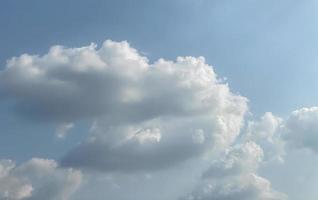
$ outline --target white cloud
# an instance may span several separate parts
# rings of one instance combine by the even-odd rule
[[[83,118],[96,121],[96,130],[91,133],[88,139],[68,154],[63,160],[63,165],[106,170],[146,170],[171,166],[180,162],[229,145],[236,139],[242,126],[247,107],[247,99],[231,92],[227,84],[219,79],[211,66],[207,65],[203,57],[178,57],[175,62],[162,59],[149,65],[148,59],[140,55],[136,49],[131,48],[127,42],[115,42],[108,40],[98,50],[95,44],[79,48],[67,48],[60,46],[53,46],[48,53],[42,56],[26,54],[9,60],[5,69],[0,74],[0,91],[5,98],[14,99],[17,112],[28,116],[43,119],[63,124],[57,129],[57,137],[63,137],[73,125],[65,122],[75,122]]]
[[[275,135],[277,131],[277,129],[279,129],[281,125],[283,120],[269,112],[266,112],[257,123],[257,121],[250,121],[248,124],[248,136],[256,139],[261,138],[263,138],[271,142],[275,139],[272,138],[276,136]]]
[[[265,151],[265,161],[274,161],[283,162],[283,158],[285,153],[285,143],[282,137],[283,132],[284,120],[276,116],[269,112],[267,112],[258,120],[249,121],[247,125],[247,129],[245,135],[245,140],[250,140],[255,142],[262,147]]]
[[[309,108],[302,108],[298,110],[293,111],[292,113],[286,121],[285,126],[286,130],[285,131],[285,138],[290,146],[297,148],[304,148],[309,149],[317,153],[318,151],[318,107],[311,107]]]
[[[135,87],[132,83],[128,87],[133,100],[127,104],[127,98],[123,101],[115,102],[113,107],[121,107],[111,116],[107,115],[97,118],[92,132],[88,140],[84,142],[70,152],[62,161],[63,166],[73,166],[101,170],[112,171],[151,170],[165,168],[179,163],[194,157],[198,157],[206,152],[212,151],[230,145],[239,134],[247,107],[245,98],[230,92],[228,85],[218,81],[212,67],[205,64],[203,58],[179,57],[176,62],[161,60],[149,66],[142,66],[142,72],[138,72],[138,77],[134,76]],[[116,79],[124,84],[129,78]],[[127,95],[127,88],[123,91]],[[131,66],[127,62],[126,67]]]
[[[25,54],[19,57],[15,57],[8,61],[6,69],[0,72],[0,90],[4,97],[11,98],[16,102],[16,107],[18,111],[31,117],[39,117],[49,120],[55,120],[65,122],[71,122],[81,118],[91,118],[103,116],[110,117],[118,123],[147,120],[153,118],[164,116],[184,116],[223,113],[233,117],[240,117],[247,109],[245,97],[231,94],[227,85],[219,81],[211,66],[205,64],[204,58],[178,57],[176,62],[161,59],[153,64],[149,64],[146,58],[142,56],[126,42],[114,42],[107,39],[99,50],[94,44],[79,48],[66,48],[59,46],[52,47],[48,53],[42,56]],[[226,127],[237,129],[235,122],[232,127]]]
[[[107,39],[99,50],[94,44],[79,48],[65,48],[61,46],[53,46],[47,54],[42,56],[25,54],[19,57],[12,58],[8,62],[5,70],[0,73],[0,91],[3,97],[12,98],[16,103],[16,107],[19,112],[28,116],[49,120],[55,120],[61,122],[71,122],[83,118],[89,118],[103,116],[109,116],[120,122],[143,120],[160,116],[191,115],[227,110],[235,115],[241,115],[246,109],[246,99],[240,96],[231,94],[227,85],[219,82],[211,66],[206,65],[203,58],[179,57],[176,62],[160,60],[153,64],[149,64],[146,58],[142,56],[126,42],[114,42]]]
[[[42,56],[26,54],[9,60],[5,69],[0,72],[0,89],[1,97],[13,100],[18,113],[28,117],[46,120],[57,124],[56,135],[62,139],[77,121],[87,119],[94,122],[87,139],[75,147],[61,159],[61,169],[55,161],[38,159],[33,159],[19,166],[14,165],[5,176],[7,181],[11,180],[13,187],[5,194],[12,199],[21,199],[36,200],[40,199],[67,200],[78,187],[81,181],[81,173],[68,167],[108,172],[107,174],[114,172],[137,174],[141,172],[154,173],[168,168],[175,169],[186,161],[203,158],[212,159],[229,148],[224,158],[216,159],[203,175],[201,183],[187,198],[197,200],[211,199],[226,200],[234,199],[239,200],[276,200],[286,199],[284,195],[273,190],[268,180],[257,175],[257,171],[262,159],[283,154],[275,148],[281,144],[280,131],[284,121],[268,112],[260,120],[248,122],[247,133],[240,139],[258,142],[261,147],[250,141],[241,146],[231,147],[237,140],[244,122],[244,117],[248,109],[246,98],[232,92],[227,84],[217,76],[212,67],[206,64],[203,57],[179,57],[174,61],[160,60],[151,63],[135,49],[131,48],[127,42],[115,42],[108,40],[99,48],[94,44],[79,48],[52,47],[48,53]],[[9,189],[0,184],[0,191]],[[204,168],[203,164],[198,168]]]
[[[263,161],[264,153],[260,146],[259,146],[253,142],[246,142],[244,145],[240,145],[233,147],[224,153],[226,154],[213,162],[209,170],[204,173],[204,177],[215,177],[219,176],[223,178],[229,175],[232,175],[244,173],[255,172],[259,166],[259,164]]]
[[[263,151],[259,146],[252,142],[248,142],[243,145],[234,147],[223,157],[214,161],[209,169],[204,174],[201,182],[188,196],[181,198],[184,200],[282,200],[287,199],[287,196],[272,189],[269,181],[261,177],[256,174],[257,169],[263,158]]]
[[[266,113],[262,116],[260,120],[249,121],[246,132],[244,136],[244,140],[250,140],[254,141],[262,147],[265,151],[265,156],[267,161],[274,160],[278,160],[283,161],[284,156],[289,150],[294,149],[308,149],[314,152],[318,153],[318,107],[305,107],[294,111],[285,119],[283,119],[273,115],[272,113]],[[289,149],[285,148],[289,146]]]
[[[76,170],[59,168],[57,163],[53,160],[34,158],[18,166],[11,160],[0,160],[0,199],[7,200],[40,200],[44,199],[51,200],[69,200],[71,195],[77,190],[81,182],[82,176],[80,172]]]

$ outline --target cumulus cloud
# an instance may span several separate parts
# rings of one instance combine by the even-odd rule
[[[267,112],[258,120],[252,120],[247,123],[247,129],[243,139],[253,141],[262,147],[265,151],[265,155],[264,161],[274,161],[283,162],[284,158],[285,150],[285,143],[283,138],[281,137],[284,132],[283,128],[284,126],[284,120],[276,116],[269,112]]]
[[[262,147],[265,151],[266,160],[278,160],[283,161],[285,155],[287,150],[286,147],[294,149],[308,149],[314,152],[318,152],[318,107],[306,107],[293,111],[287,118],[283,119],[276,116],[269,112],[263,115],[260,120],[252,120],[248,122],[247,127],[246,133],[244,135],[244,140],[249,140],[254,141]]]
[[[138,55],[136,51],[130,48],[126,42],[118,43],[106,41],[98,52],[95,44],[89,46],[80,48],[65,48],[61,46],[53,46],[47,54],[43,56],[25,54],[19,57],[13,58],[8,62],[5,70],[1,72],[0,78],[1,92],[7,97],[11,98],[16,101],[16,108],[20,113],[43,119],[70,122],[82,118],[95,117],[107,113],[111,115],[122,109],[130,108],[129,101],[134,91],[129,92],[130,85],[134,88],[133,83],[146,66],[146,59]]]
[[[115,42],[107,39],[99,48],[94,44],[78,48],[69,48],[61,46],[53,46],[46,55],[32,55],[26,54],[10,59],[4,70],[0,71],[0,99],[8,99],[14,102],[15,111],[28,118],[47,121],[57,124],[56,135],[60,139],[66,136],[78,120],[87,119],[93,123],[86,139],[63,156],[59,164],[51,160],[33,159],[16,167],[13,161],[5,160],[0,161],[0,199],[16,200],[20,199],[35,200],[42,199],[67,200],[78,187],[81,181],[81,173],[73,168],[110,172],[122,172],[129,173],[157,171],[182,164],[186,161],[200,158],[213,159],[210,168],[202,174],[202,179],[196,189],[183,199],[202,200],[208,199],[223,200],[278,200],[287,199],[286,195],[275,191],[268,180],[258,175],[257,171],[262,163],[274,160],[284,161],[286,144],[298,148],[306,148],[318,153],[318,107],[296,109],[286,120],[267,112],[261,118],[248,121],[243,133],[241,130],[248,107],[246,98],[232,92],[226,82],[217,76],[212,66],[207,65],[203,57],[178,57],[175,61],[160,59],[152,63],[126,42]]]
[[[0,199],[7,200],[41,200],[45,199],[50,200],[69,200],[69,199],[79,186],[81,182],[82,176],[80,171],[71,169],[65,169],[59,168],[57,163],[53,160],[34,158],[18,166],[12,160],[0,160]]]
[[[247,107],[245,98],[231,93],[227,85],[218,80],[212,68],[205,63],[203,58],[179,57],[176,62],[161,59],[153,64],[144,63],[133,77],[116,77],[117,81],[123,86],[127,80],[134,79],[128,86],[116,91],[119,95],[113,106],[121,108],[113,112],[111,116],[106,115],[97,119],[89,139],[77,147],[62,159],[62,165],[110,171],[115,170],[124,171],[161,169],[202,154],[217,147],[229,145],[233,142],[239,133]],[[130,65],[121,58],[121,65],[129,69]],[[126,74],[123,69],[115,73]],[[127,49],[118,56],[122,58],[122,54],[127,54]],[[137,69],[131,69],[130,76]],[[128,51],[137,52],[133,48]],[[112,48],[107,51],[113,52]]]
[[[114,42],[107,39],[98,50],[95,44],[79,48],[67,48],[60,46],[53,46],[48,53],[42,56],[25,54],[21,56],[10,59],[7,64],[6,69],[0,73],[0,88],[1,96],[13,99],[16,103],[17,111],[30,117],[67,122],[72,122],[79,119],[103,116],[107,116],[118,123],[143,120],[160,116],[191,115],[223,111],[231,112],[235,115],[241,115],[246,109],[246,99],[238,95],[232,95],[227,85],[220,83],[212,68],[205,63],[203,58],[179,57],[176,62],[160,60],[153,64],[149,64],[147,59],[138,53],[136,49],[131,48],[127,42]]]
[[[219,159],[214,161],[211,166],[203,175],[201,183],[190,194],[180,199],[185,200],[256,200],[282,200],[287,199],[287,196],[272,189],[269,181],[264,178],[257,175],[256,172],[259,165],[262,161],[264,153],[262,149],[256,144],[252,142],[249,142],[235,147],[229,150],[224,156]]]
[[[163,168],[231,144],[239,134],[247,108],[247,99],[231,92],[229,86],[218,78],[212,67],[206,64],[203,57],[178,57],[175,62],[162,59],[150,64],[147,58],[141,55],[126,42],[115,42],[108,40],[99,48],[94,44],[79,48],[67,48],[60,46],[54,46],[43,56],[26,54],[9,60],[6,67],[0,74],[0,92],[4,98],[12,99],[15,103],[16,110],[21,114],[62,124],[57,130],[57,137],[63,137],[72,126],[73,122],[82,119],[89,119],[95,121],[89,138],[65,156],[62,161],[62,166],[72,166],[103,170],[143,170]]]
[[[278,117],[269,112],[263,115],[260,120],[253,120],[248,122],[247,129],[244,139],[254,141],[258,144],[263,147],[267,156],[267,160],[274,159],[283,160],[283,158],[286,153],[287,147],[294,149],[308,149],[314,152],[318,152],[318,107],[305,107],[294,111],[285,119]]]
[[[102,120],[97,121],[91,131],[89,138],[66,155],[62,160],[62,166],[80,167],[93,169],[110,171],[117,170],[121,171],[150,170],[165,168],[174,165],[191,158],[198,157],[211,151],[219,151],[232,143],[239,132],[240,123],[236,125],[237,131],[228,130],[227,125],[224,128],[224,120],[219,121],[217,116],[197,116],[193,117],[162,117],[145,121],[141,123],[135,123],[127,125],[114,126],[110,126]]]
[[[264,153],[260,146],[253,142],[247,142],[243,145],[239,145],[234,147],[226,152],[224,156],[219,159],[215,160],[210,168],[204,173],[203,177],[205,178],[212,177],[216,177],[220,176],[222,178],[228,176],[239,174],[252,172],[256,171],[263,159]]]
[[[312,151],[317,153],[318,151],[318,107],[311,107],[309,108],[302,108],[298,110],[293,111],[292,113],[286,121],[285,128],[286,128],[285,133],[285,138],[289,145],[290,146],[296,148],[304,148],[312,150]]]

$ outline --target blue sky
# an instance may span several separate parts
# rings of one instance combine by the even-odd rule
[[[302,2],[296,1],[254,1],[250,0],[242,1],[157,1],[82,1],[17,1],[3,1],[1,7],[1,37],[0,60],[3,66],[7,58],[27,52],[37,54],[44,54],[51,45],[60,44],[70,47],[86,45],[92,42],[99,44],[106,39],[110,39],[118,41],[126,40],[153,60],[162,57],[172,59],[180,55],[204,56],[210,64],[214,66],[219,75],[227,77],[234,90],[250,98],[253,112],[257,114],[272,110],[280,114],[285,114],[295,107],[308,106],[315,104],[318,96],[312,93],[317,87],[315,76],[317,60],[315,53],[317,46],[317,3],[312,0]],[[282,76],[289,76],[285,80]]]
[[[314,108],[318,100],[317,58],[318,44],[318,2],[313,0],[296,1],[292,0],[268,0],[264,1],[248,0],[226,0],[222,1],[210,0],[164,0],[160,1],[140,0],[94,0],[90,1],[78,0],[57,0],[53,1],[29,0],[2,0],[0,6],[0,69],[5,72],[8,59],[24,54],[35,55],[46,55],[52,45],[62,45],[70,49],[89,45],[92,41],[97,44],[97,49],[102,49],[103,42],[108,39],[116,42],[127,41],[131,47],[137,49],[140,55],[147,57],[151,64],[159,59],[174,60],[179,56],[203,56],[207,64],[212,66],[218,77],[224,78],[234,96],[245,96],[248,100],[248,108],[243,130],[247,130],[248,119],[257,124],[265,112],[273,112],[272,121],[279,120],[275,117],[282,117],[282,126],[287,127],[296,119],[299,113],[315,113],[316,109],[309,109],[292,115],[291,112],[305,107]],[[10,98],[0,98],[0,158],[14,160],[18,163],[25,162],[33,157],[48,158],[58,160],[70,156],[80,157],[78,153],[87,150],[77,150],[77,145],[90,137],[93,121],[103,121],[98,117],[80,117],[69,120],[74,124],[66,138],[60,139],[55,136],[56,128],[61,121],[40,120],[32,117],[33,110],[42,110],[50,104],[42,104],[42,100],[31,102],[44,107],[32,107],[32,112],[21,114],[16,104],[31,103],[23,97],[17,96],[9,89],[3,89],[0,85],[0,96],[10,92]],[[280,176],[272,177],[282,169],[274,165],[258,171],[271,178],[272,184],[285,193],[290,193],[290,199],[297,200],[301,194],[297,194],[285,186]],[[83,196],[89,196],[92,191],[100,198],[104,197],[102,192],[91,189],[82,189]],[[315,142],[315,130],[298,128],[307,126],[298,125],[295,129],[306,131]],[[73,157],[64,167],[77,167],[86,162],[75,162]],[[293,146],[305,146],[316,150],[316,146],[304,139],[304,144],[298,144]],[[119,181],[128,188],[131,183],[121,176]],[[295,164],[296,153],[285,158]],[[116,197],[116,192],[110,192],[113,199],[125,199],[124,195]],[[287,138],[301,139],[293,135],[294,131],[289,131]],[[308,199],[317,194],[312,191],[307,191]],[[176,173],[167,171],[167,176],[177,177]],[[81,196],[80,192],[72,198],[76,200]],[[296,180],[305,179],[303,173]],[[137,192],[137,197],[142,197],[143,192]],[[311,128],[317,128],[309,122]],[[189,164],[181,173],[185,173]],[[153,187],[159,183],[153,181]],[[311,162],[306,156],[306,163]],[[166,199],[172,199],[173,194]],[[176,105],[183,104],[177,101]],[[266,151],[266,147],[260,146]]]

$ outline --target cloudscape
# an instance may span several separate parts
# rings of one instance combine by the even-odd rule
[[[6,0],[0,3],[0,24],[3,30],[0,34],[0,168],[0,200],[135,200],[313,200],[317,199],[318,169],[318,97],[316,91],[318,83],[316,77],[318,63],[316,58],[318,29],[313,27],[317,22],[318,2],[264,1],[191,1],[136,1],[130,0],[110,1],[35,1]]]

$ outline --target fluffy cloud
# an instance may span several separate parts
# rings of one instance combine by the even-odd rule
[[[231,144],[239,134],[247,108],[247,99],[231,92],[227,84],[219,79],[211,66],[207,65],[203,57],[178,57],[175,62],[161,59],[151,64],[135,49],[131,48],[127,42],[114,42],[107,39],[98,50],[95,44],[79,48],[67,48],[60,46],[53,46],[47,54],[42,56],[26,54],[9,60],[5,70],[0,73],[0,91],[5,98],[14,99],[17,112],[29,116],[49,120],[63,125],[57,130],[57,135],[63,137],[71,127],[66,126],[80,119],[89,119],[95,121],[89,138],[64,157],[61,165],[103,170],[147,170],[164,168]]]
[[[234,142],[239,132],[243,118],[243,113],[237,116],[232,113],[214,113],[190,116],[159,117],[154,119],[146,120],[142,122],[117,125],[110,124],[104,119],[97,120],[92,128],[89,138],[66,155],[62,160],[62,166],[82,167],[89,169],[93,169],[109,171],[126,171],[153,170],[165,168],[179,163],[194,157],[198,157],[208,152],[220,150]]]
[[[202,181],[192,193],[181,199],[186,200],[251,200],[280,200],[287,199],[287,196],[272,189],[269,181],[257,175],[256,171],[263,158],[263,151],[259,146],[252,142],[248,142],[243,145],[235,147],[228,151],[224,157],[214,161],[209,169],[204,173]]]
[[[79,186],[81,182],[82,176],[79,171],[71,169],[63,169],[59,168],[57,163],[53,160],[50,160],[34,158],[18,166],[11,160],[0,160],[0,199],[7,200],[40,200],[44,199],[51,200],[68,200]]]
[[[318,107],[305,107],[294,111],[285,119],[283,119],[273,115],[272,113],[266,113],[262,116],[260,120],[249,121],[247,126],[247,130],[244,139],[254,141],[265,149],[266,160],[283,160],[283,158],[286,150],[285,146],[290,147],[293,149],[309,149],[314,152],[318,152]]]
[[[297,148],[306,148],[311,150],[315,152],[318,152],[318,107],[311,107],[309,108],[302,108],[298,110],[293,111],[289,118],[286,120],[285,129],[286,127],[285,134],[285,138],[290,146]]]
[[[95,44],[86,47],[69,49],[59,46],[53,46],[45,56],[30,55],[26,54],[8,61],[6,68],[0,75],[0,90],[3,96],[11,98],[16,101],[16,109],[21,113],[33,117],[49,120],[53,120],[65,122],[71,122],[78,119],[94,117],[105,114],[111,116],[118,114],[120,118],[126,116],[123,112],[127,111],[127,114],[133,111],[134,107],[138,106],[138,96],[140,95],[135,82],[142,73],[147,67],[147,62],[146,58],[142,57],[125,42],[117,43],[107,40],[97,52]]]
[[[20,113],[43,119],[70,122],[83,118],[91,118],[100,116],[109,117],[115,122],[119,123],[143,120],[160,116],[189,116],[224,112],[231,113],[235,116],[239,116],[246,111],[246,99],[240,96],[231,94],[227,85],[220,82],[211,67],[204,63],[204,58],[179,57],[176,62],[160,60],[153,64],[149,64],[146,58],[142,56],[126,42],[115,42],[108,40],[98,50],[95,44],[80,48],[65,48],[61,46],[53,46],[47,54],[42,56],[25,54],[9,60],[5,70],[0,73],[0,91],[4,97],[12,98],[16,103],[16,108]]]
[[[265,155],[264,161],[278,161],[282,163],[285,152],[285,143],[282,137],[284,124],[284,120],[276,116],[269,112],[267,112],[258,120],[249,121],[247,125],[247,129],[245,134],[244,139],[248,141],[253,141],[262,147],[265,151]]]
[[[38,120],[45,120],[57,124],[56,136],[63,139],[78,120],[87,119],[93,123],[88,137],[64,156],[58,164],[53,160],[33,159],[18,166],[11,161],[3,159],[0,163],[0,199],[17,200],[21,199],[34,200],[42,199],[67,200],[79,186],[81,179],[81,173],[73,168],[102,171],[127,176],[123,172],[139,176],[136,172],[159,173],[164,169],[175,170],[188,160],[199,165],[201,171],[205,166],[206,159],[214,159],[209,169],[202,174],[202,179],[195,190],[183,199],[200,200],[210,199],[221,200],[278,200],[287,199],[286,195],[275,191],[268,180],[258,175],[257,171],[262,163],[273,160],[282,161],[285,154],[285,143],[293,147],[310,149],[317,153],[318,145],[318,107],[304,108],[294,111],[285,121],[269,112],[264,114],[260,119],[247,122],[246,127],[239,137],[247,108],[247,99],[232,92],[227,84],[217,76],[212,67],[206,64],[203,57],[179,57],[174,61],[161,59],[152,63],[126,42],[117,42],[106,40],[100,48],[93,44],[79,48],[68,48],[61,46],[54,46],[43,56],[26,54],[9,60],[4,70],[0,72],[0,98],[14,101],[15,110],[21,115]],[[195,160],[204,156],[205,160]],[[235,146],[238,142],[244,144]]]
[[[281,170],[285,170],[285,168],[292,169],[295,164],[295,160],[303,160],[299,156],[309,157],[305,151],[290,151],[291,149],[285,147],[290,147],[293,149],[308,149],[317,154],[318,148],[317,136],[318,130],[318,107],[312,107],[308,108],[303,108],[294,111],[285,119],[280,118],[270,113],[266,113],[258,120],[252,120],[247,123],[247,127],[240,140],[247,141],[252,141],[240,147],[235,147],[227,153],[224,157],[213,162],[210,168],[203,175],[203,179],[196,189],[184,199],[199,200],[211,199],[224,200],[236,199],[237,200],[243,199],[264,200],[270,199],[275,200],[287,199],[287,196],[272,189],[270,181],[257,175],[257,169],[261,166],[262,172],[268,175],[275,171],[275,167]],[[278,167],[277,165],[266,164],[267,161],[277,160],[282,161],[286,155],[287,162]],[[293,172],[295,177],[302,179],[303,174],[296,168]],[[283,176],[279,178],[294,181],[297,178],[287,178]],[[292,156],[294,161],[289,160]]]

